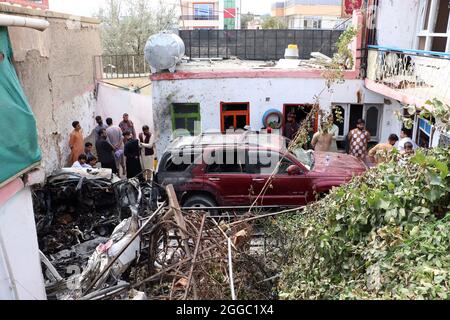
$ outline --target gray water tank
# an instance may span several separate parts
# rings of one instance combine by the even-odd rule
[[[183,40],[176,34],[168,32],[161,32],[150,37],[147,42],[144,51],[145,60],[150,64],[152,74],[164,70],[169,70],[170,72],[174,72],[176,66],[181,60],[185,53],[185,46]]]

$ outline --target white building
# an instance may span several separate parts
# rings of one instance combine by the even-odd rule
[[[209,1],[193,0],[181,0],[180,3],[181,8],[180,29],[184,30],[207,29],[240,29],[241,18],[240,5],[241,1],[237,0],[213,0]]]
[[[322,74],[324,70],[319,67],[300,63],[300,60],[281,60],[275,65],[254,61],[227,60],[219,61],[192,61],[182,63],[178,68],[177,72],[156,74],[152,76],[153,108],[154,121],[156,125],[157,145],[158,155],[161,155],[176,129],[186,129],[191,132],[224,131],[230,127],[242,128],[248,125],[254,130],[259,130],[264,126],[263,121],[264,115],[270,110],[277,110],[284,119],[290,111],[296,112],[298,122],[316,100],[314,96],[319,96],[318,101],[322,109],[329,110],[332,105],[340,106],[345,120],[340,126],[340,141],[354,126],[359,118],[367,119],[367,125],[372,134],[373,143],[386,140],[391,133],[400,133],[401,123],[394,116],[394,112],[402,110],[399,102],[365,88],[365,80],[360,78],[360,60],[356,59],[355,70],[344,71],[345,83],[335,84],[328,90]],[[360,46],[362,36],[361,32],[352,47],[355,57],[359,57],[362,53],[356,49]],[[362,21],[362,15],[355,15],[354,22]]]
[[[336,28],[345,29],[346,25],[346,20],[343,16],[342,7],[342,0],[283,0],[285,1],[273,0],[271,15],[283,19],[286,23],[289,29],[331,29]]]
[[[365,84],[367,88],[386,97],[397,101],[404,106],[413,105],[419,107],[426,105],[426,101],[435,98],[450,106],[450,6],[448,0],[406,0],[402,1],[372,0],[370,6],[368,24],[369,43],[367,77]],[[409,115],[414,122],[413,139],[419,145],[425,147],[432,147],[438,145],[439,141],[448,143],[450,139],[436,129],[435,118],[431,119],[431,124],[414,114]],[[426,106],[433,113],[434,106]],[[405,115],[409,114],[404,110]]]

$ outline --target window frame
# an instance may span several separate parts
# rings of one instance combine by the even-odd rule
[[[450,10],[449,12],[449,16],[447,24],[447,33],[438,33],[434,32],[438,17],[438,12],[440,1],[448,1],[446,0],[421,0],[419,6],[419,10],[420,14],[416,30],[416,34],[414,46],[417,49],[427,51],[432,51],[433,42],[434,38],[447,38],[445,53],[450,53]],[[424,48],[420,49],[421,38],[425,38]],[[430,3],[430,9],[428,17],[427,12],[428,3]],[[425,30],[425,25],[427,22],[427,27]]]
[[[214,3],[208,2],[199,2],[197,3],[193,3],[193,14],[196,19],[194,20],[205,20],[200,18],[209,17],[210,17],[214,15]],[[203,8],[198,8],[198,6],[210,6],[207,13],[206,11],[202,13]],[[200,12],[201,14],[198,13]]]
[[[236,130],[236,121],[237,123],[236,117],[239,116],[246,116],[246,125],[250,125],[250,103],[248,102],[221,102],[220,105],[220,116],[221,128],[221,132],[226,132],[227,128],[225,128],[225,117],[228,116],[233,116],[234,118],[234,130]],[[224,106],[231,105],[238,105],[240,104],[245,105],[247,106],[247,110],[224,111]]]
[[[362,104],[363,108],[363,119],[367,121],[367,111],[373,107],[376,107],[378,110],[377,129],[377,136],[371,136],[371,142],[379,142],[381,137],[382,127],[382,123],[384,111],[384,104],[378,104],[374,103],[372,104]],[[350,111],[352,103],[332,103],[332,107],[338,106],[342,107],[344,111],[344,135],[339,135],[336,141],[345,141],[348,134],[352,128],[350,128]]]
[[[179,129],[184,129],[188,131],[192,134],[194,134],[195,130],[195,126],[194,128],[194,132],[191,132],[191,131],[187,129],[187,119],[195,118],[195,121],[201,122],[201,115],[200,104],[198,103],[172,103],[170,106],[171,116],[172,128],[172,132],[173,132]],[[197,112],[193,113],[176,113],[175,107],[182,105],[187,106],[194,106],[198,108]],[[176,128],[176,120],[178,119],[184,119],[185,121],[185,128]]]

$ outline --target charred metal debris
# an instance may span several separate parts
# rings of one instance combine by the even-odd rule
[[[276,250],[279,239],[267,238],[258,229],[258,221],[267,220],[278,214],[294,212],[299,208],[265,214],[228,212],[215,218],[202,209],[185,211],[180,207],[172,184],[164,188],[155,185],[147,175],[124,181],[114,181],[108,174],[75,172],[71,171],[49,177],[45,186],[34,189],[34,203],[41,258],[48,299],[112,300],[127,299],[135,300],[234,299],[276,299],[277,269],[268,256]],[[163,197],[158,197],[162,190],[166,191]]]

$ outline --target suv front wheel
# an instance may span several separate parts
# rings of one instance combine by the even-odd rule
[[[194,195],[189,197],[184,201],[183,206],[183,207],[194,208],[200,208],[198,209],[210,207],[215,207],[217,206],[215,201],[209,196],[205,195]],[[208,210],[209,214],[212,215],[216,215],[218,214],[218,210]]]

